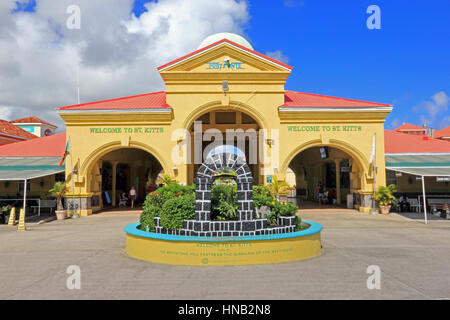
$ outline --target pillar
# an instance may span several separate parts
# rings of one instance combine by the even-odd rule
[[[340,159],[335,159],[336,177],[336,193],[337,203],[340,204],[341,204],[341,190],[340,179],[341,181],[340,172]]]
[[[116,207],[116,182],[117,168],[118,162],[116,161],[115,160],[112,164],[112,196],[111,203],[113,207]]]

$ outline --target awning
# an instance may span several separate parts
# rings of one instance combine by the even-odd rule
[[[60,157],[0,157],[0,180],[10,180],[8,181],[31,179],[47,176],[63,172],[65,171],[65,166],[58,167],[61,159]]]
[[[408,154],[385,154],[386,169],[420,176],[450,176],[450,153],[436,153]]]

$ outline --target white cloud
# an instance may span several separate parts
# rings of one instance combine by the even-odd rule
[[[274,59],[282,62],[288,64],[289,62],[289,57],[284,54],[283,53],[281,50],[276,50],[278,51],[270,52],[266,52],[265,54],[270,57]]]
[[[9,117],[17,118],[31,115],[35,115],[61,126],[62,121],[53,109],[56,107],[76,103],[76,65],[80,64],[81,101],[85,102],[155,91],[164,89],[163,83],[156,69],[157,66],[194,50],[205,37],[216,32],[226,32],[243,33],[243,28],[249,18],[246,1],[232,0],[203,1],[163,0],[146,4],[148,10],[138,18],[131,13],[133,0],[112,1],[108,0],[37,0],[36,12],[10,14],[11,10],[16,7],[15,0],[1,0],[0,5],[0,117]],[[66,12],[67,6],[74,4],[81,8],[81,30],[70,30],[66,28],[66,21],[69,16]]]
[[[431,100],[421,102],[420,104],[413,108],[414,111],[422,113],[420,119],[421,117],[421,122],[427,123],[428,126],[433,126],[438,129],[446,126],[449,122],[449,116],[445,117],[445,113],[447,112],[450,98],[443,90],[434,94],[431,98]]]

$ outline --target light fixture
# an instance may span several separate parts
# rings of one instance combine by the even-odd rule
[[[222,83],[222,88],[224,92],[225,93],[229,91],[229,89],[228,80],[223,80]]]
[[[396,172],[395,175],[397,177],[401,177],[402,175],[402,173],[400,172]]]
[[[174,174],[177,175],[178,173],[178,169],[176,165],[173,167]]]
[[[278,172],[278,168],[277,165],[274,165],[274,173],[276,174]]]
[[[274,140],[272,139],[266,139],[266,142],[271,148],[274,144]]]

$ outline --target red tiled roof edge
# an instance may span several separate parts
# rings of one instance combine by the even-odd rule
[[[64,153],[66,142],[66,133],[64,132],[49,136],[41,137],[39,138],[16,142],[0,146],[0,157],[61,157]]]
[[[96,105],[96,104],[112,102],[141,97],[152,95],[162,94],[166,95],[164,91],[160,91],[156,92],[148,93],[136,95],[123,97],[97,101],[79,104],[65,106],[61,107],[57,107],[56,110],[75,109],[79,107],[82,107],[92,105]],[[166,103],[157,107],[164,108],[170,108],[171,106]],[[125,107],[122,109],[133,109],[133,107]],[[156,106],[151,106],[153,107],[149,107],[149,108],[153,108]],[[91,108],[94,109],[96,108]],[[101,108],[104,109],[106,108]]]
[[[30,116],[32,117],[28,117],[14,120],[10,121],[10,123],[43,123],[53,127],[57,128],[59,127],[49,122],[43,120],[35,116]]]
[[[323,98],[332,99],[340,101],[345,101],[361,103],[368,104],[374,106],[380,106],[391,107],[394,105],[389,104],[373,102],[361,100],[351,99],[339,97],[317,94],[300,92],[289,90],[285,90],[285,103],[279,107],[309,107],[307,106],[302,106],[290,105],[286,102],[286,98],[290,99],[289,94],[294,94],[312,96]]]

